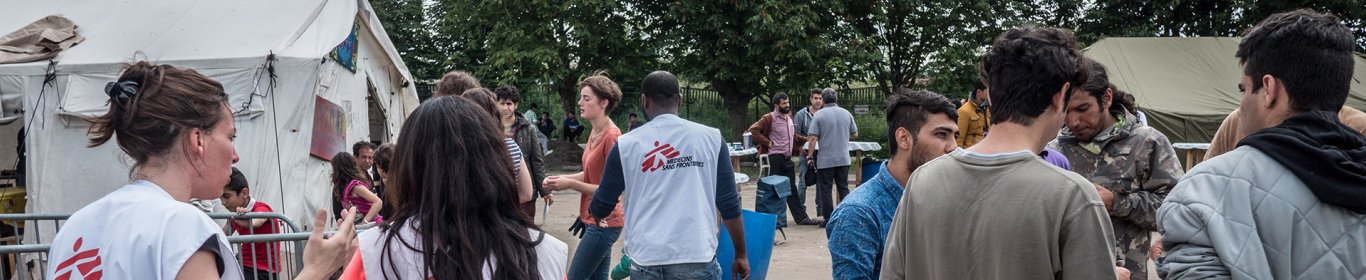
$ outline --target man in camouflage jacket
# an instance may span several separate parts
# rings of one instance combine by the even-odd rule
[[[1083,139],[1074,133],[1070,127],[1065,127],[1049,146],[1065,155],[1075,171],[1095,183],[1110,214],[1116,239],[1116,255],[1123,258],[1122,266],[1130,270],[1132,279],[1147,279],[1151,232],[1157,231],[1156,212],[1172,186],[1176,184],[1184,172],[1169,140],[1154,128],[1137,124],[1134,115],[1122,110],[1107,110],[1113,118],[1101,118],[1095,126],[1099,132],[1093,132],[1089,139]],[[1085,94],[1073,94],[1084,98],[1091,99]],[[1069,114],[1076,112],[1070,109]]]

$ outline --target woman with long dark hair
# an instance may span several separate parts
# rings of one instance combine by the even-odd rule
[[[567,245],[542,231],[519,212],[520,199],[513,173],[511,156],[505,151],[505,141],[495,118],[466,97],[446,96],[426,101],[409,116],[400,133],[389,172],[388,196],[396,207],[393,217],[378,227],[359,234],[360,248],[341,279],[563,279],[567,256]]]
[[[109,97],[109,112],[90,119],[90,148],[113,142],[135,162],[130,172],[131,182],[73,213],[54,238],[47,256],[50,262],[45,275],[58,279],[76,278],[145,279],[243,279],[242,271],[219,225],[188,203],[192,199],[211,200],[220,196],[238,159],[233,142],[237,131],[222,84],[190,69],[138,61],[123,68],[117,80],[106,85],[105,92]],[[345,223],[335,236],[324,240],[321,231],[326,223],[326,211],[319,211],[304,256],[305,267],[295,279],[325,279],[326,273],[336,270],[346,260],[335,256],[351,252],[353,228]],[[346,223],[355,216],[352,211],[343,211]]]
[[[342,210],[354,207],[360,212],[365,214],[360,221],[367,222],[382,222],[382,217],[378,215],[384,204],[370,187],[374,184],[358,165],[354,156],[347,152],[339,152],[332,157],[331,164],[333,169],[332,177],[334,205],[340,205]]]

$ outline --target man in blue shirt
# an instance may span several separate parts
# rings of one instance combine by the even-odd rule
[[[877,279],[881,268],[882,250],[897,207],[903,193],[903,182],[907,181],[915,169],[925,163],[957,148],[956,136],[959,129],[957,125],[957,112],[950,101],[942,95],[928,91],[915,91],[900,89],[889,98],[885,117],[890,131],[888,142],[892,152],[892,158],[882,165],[878,173],[848,195],[835,209],[829,220],[826,228],[835,279]]]

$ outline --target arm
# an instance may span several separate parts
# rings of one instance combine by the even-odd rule
[[[220,278],[218,269],[215,260],[218,257],[213,253],[207,250],[198,250],[190,256],[190,257],[182,266],[176,276],[177,280],[186,279],[184,280],[197,279],[216,279]],[[226,269],[237,269],[235,268],[225,268]]]
[[[550,193],[542,187],[542,182],[545,178],[544,163],[541,144],[536,138],[537,130],[533,129],[528,132],[531,139],[527,145],[531,147],[531,151],[523,151],[524,158],[524,162],[529,164],[531,180],[536,196],[544,197]]]
[[[1116,279],[1115,263],[1117,259],[1114,253],[1114,237],[1110,220],[1103,206],[1096,204],[1087,204],[1075,210],[1065,218],[1060,237],[1063,245],[1061,249],[1061,260],[1064,271],[1059,279]]]
[[[877,227],[876,219],[872,212],[864,207],[845,204],[835,209],[825,229],[829,238],[828,247],[832,260],[833,275],[834,279],[871,279],[879,272],[874,270],[874,263],[878,262],[884,246],[878,246],[883,244],[884,236],[877,236],[880,232]]]
[[[620,197],[624,191],[625,185],[620,157],[618,147],[614,146],[607,156],[604,167],[602,178],[594,193],[589,207],[589,211],[591,215],[598,219],[605,218],[611,214],[620,200]]]
[[[534,200],[535,195],[531,180],[531,176],[524,158],[524,164],[521,164],[518,169],[517,179],[518,195],[519,203],[523,203]]]
[[[855,120],[852,116],[853,115],[849,115],[849,128],[850,138],[856,138],[858,135],[858,126]]]
[[[734,279],[747,279],[749,275],[749,267],[744,236],[744,226],[742,218],[740,200],[734,178],[734,173],[730,160],[723,160],[729,157],[729,153],[723,145],[719,152],[717,163],[716,199],[716,206],[730,236],[735,252],[735,258],[732,271],[740,276]]]
[[[1233,255],[1223,255],[1217,245],[1236,246],[1249,242],[1256,244],[1261,238],[1256,231],[1246,228],[1251,216],[1241,219],[1225,215],[1220,209],[1236,208],[1251,209],[1248,201],[1237,202],[1223,200],[1229,190],[1251,189],[1251,182],[1206,174],[1193,174],[1177,185],[1157,212],[1164,232],[1162,245],[1166,249],[1165,256],[1157,261],[1159,275],[1165,275],[1165,279],[1229,279],[1233,272],[1224,261],[1228,259],[1243,260],[1253,264],[1258,259],[1263,260],[1258,267],[1244,266],[1253,271],[1239,271],[1245,277],[1270,279],[1269,265],[1265,263],[1266,258],[1259,245],[1232,250]],[[1225,207],[1220,204],[1240,203],[1233,207]],[[1263,270],[1267,274],[1257,274]]]
[[[231,221],[236,224],[240,226],[254,229],[263,225],[266,223],[267,219],[259,218],[257,219],[232,219]],[[238,212],[241,213],[243,212]]]
[[[337,222],[339,227],[335,235],[325,238],[322,231],[326,227],[328,214],[326,210],[319,210],[316,214],[313,227],[303,253],[304,266],[295,279],[300,280],[316,280],[329,279],[332,273],[341,268],[357,249],[358,243],[355,239],[355,232],[354,225],[355,213],[351,210],[342,210],[343,219]]]
[[[957,133],[956,141],[958,146],[966,148],[964,145],[970,130],[971,119],[972,118],[968,116],[974,112],[964,111],[963,108],[959,108],[958,113],[957,124],[959,129]]]
[[[1146,178],[1135,178],[1139,181],[1139,190],[1127,194],[1117,195],[1114,200],[1110,213],[1113,218],[1126,220],[1148,231],[1158,231],[1156,215],[1159,208],[1173,185],[1177,183],[1184,173],[1174,150],[1166,138],[1158,136],[1156,141],[1151,142],[1149,162],[1137,164],[1147,164],[1150,168]]]
[[[369,210],[363,217],[365,217],[360,221],[367,222],[373,221],[374,218],[383,207],[383,202],[370,190],[362,185],[353,188],[352,195],[366,200],[372,204]]]
[[[750,126],[746,131],[752,134],[753,144],[757,147],[762,147],[766,148],[771,146],[771,140],[767,136],[769,133],[772,126],[772,121],[771,114],[766,114]]]

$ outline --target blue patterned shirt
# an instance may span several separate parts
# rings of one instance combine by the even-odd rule
[[[876,175],[849,194],[834,210],[827,224],[826,231],[829,240],[828,245],[832,259],[833,279],[877,279],[881,266],[885,241],[899,202],[903,194],[903,187],[890,174],[885,162]]]

